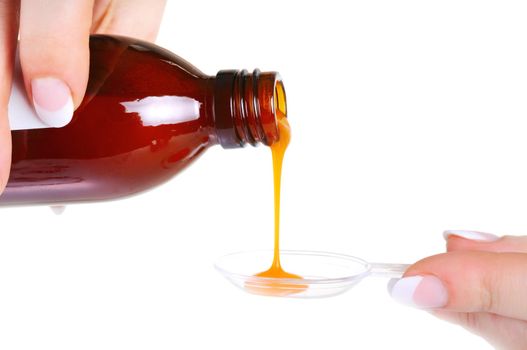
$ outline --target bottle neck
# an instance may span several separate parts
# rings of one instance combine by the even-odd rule
[[[287,117],[285,90],[277,72],[261,72],[257,69],[251,74],[246,71],[226,70],[217,73],[214,83],[214,126],[219,143],[225,148],[233,148],[242,147],[247,143],[254,146],[260,143],[271,145],[279,139],[279,135],[277,123],[278,118]]]

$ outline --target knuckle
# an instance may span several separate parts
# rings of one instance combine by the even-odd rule
[[[464,313],[460,315],[461,319],[461,322],[463,326],[473,331],[478,331],[480,326],[479,318],[477,313]]]
[[[497,308],[499,304],[499,294],[498,283],[497,279],[493,273],[489,273],[483,275],[480,291],[480,311],[490,312],[494,312]]]

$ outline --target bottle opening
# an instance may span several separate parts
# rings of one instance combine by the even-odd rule
[[[277,119],[286,118],[287,116],[287,107],[285,90],[281,79],[278,79],[276,82],[273,101],[274,107]]]
[[[216,75],[214,89],[214,125],[219,143],[225,148],[243,147],[246,143],[254,146],[260,143],[270,146],[279,139],[278,120],[287,116],[286,98],[284,85],[277,72],[261,72],[257,69],[250,73],[245,70],[237,71],[221,71]]]

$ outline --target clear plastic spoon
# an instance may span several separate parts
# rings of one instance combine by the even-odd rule
[[[256,250],[229,254],[218,259],[215,264],[215,268],[228,280],[238,287],[247,292],[255,294],[299,298],[317,298],[334,296],[343,293],[368,276],[378,276],[391,278],[400,277],[410,265],[404,264],[378,263],[369,263],[359,258],[347,255],[327,252],[307,251],[297,251],[285,250],[280,252],[281,263],[286,271],[302,276],[303,279],[258,277],[254,275],[267,269],[272,260],[273,250]]]

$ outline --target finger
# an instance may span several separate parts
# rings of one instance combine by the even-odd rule
[[[7,109],[11,87],[12,77],[12,72],[14,64],[14,56],[18,26],[18,1],[6,0],[0,1],[0,194],[1,194],[7,182],[11,163],[11,137],[7,115]]]
[[[89,66],[89,30],[91,23],[93,0],[66,1],[62,0],[22,0],[20,14],[20,58],[26,89],[35,107],[36,112],[45,123],[51,126],[63,126],[70,121],[74,108],[80,104],[84,95],[87,83]]]
[[[460,313],[441,310],[436,310],[431,313],[440,319],[459,325],[471,332],[482,337],[495,347],[499,349],[518,350],[525,349],[527,342],[527,337],[526,333],[527,327],[527,322],[522,320],[518,320],[489,313]]]
[[[453,231],[445,231],[443,235],[447,241],[447,251],[466,250],[471,250],[495,252],[520,252],[527,253],[527,236],[505,236],[501,237],[491,234],[474,231],[462,231],[457,230]]]
[[[523,320],[527,320],[527,304],[524,299],[527,292],[527,254],[519,253],[501,253],[470,251],[455,251],[426,258],[411,266],[406,272],[403,278],[391,282],[389,288],[391,294],[395,299],[413,306],[423,308],[439,308],[452,311],[463,312],[488,312]]]
[[[166,1],[164,0],[153,0],[149,1],[139,0],[119,0],[113,1],[99,0],[95,2],[93,14],[93,24],[91,30],[92,33],[108,34],[115,34],[133,37],[153,42],[157,35],[162,17]]]

